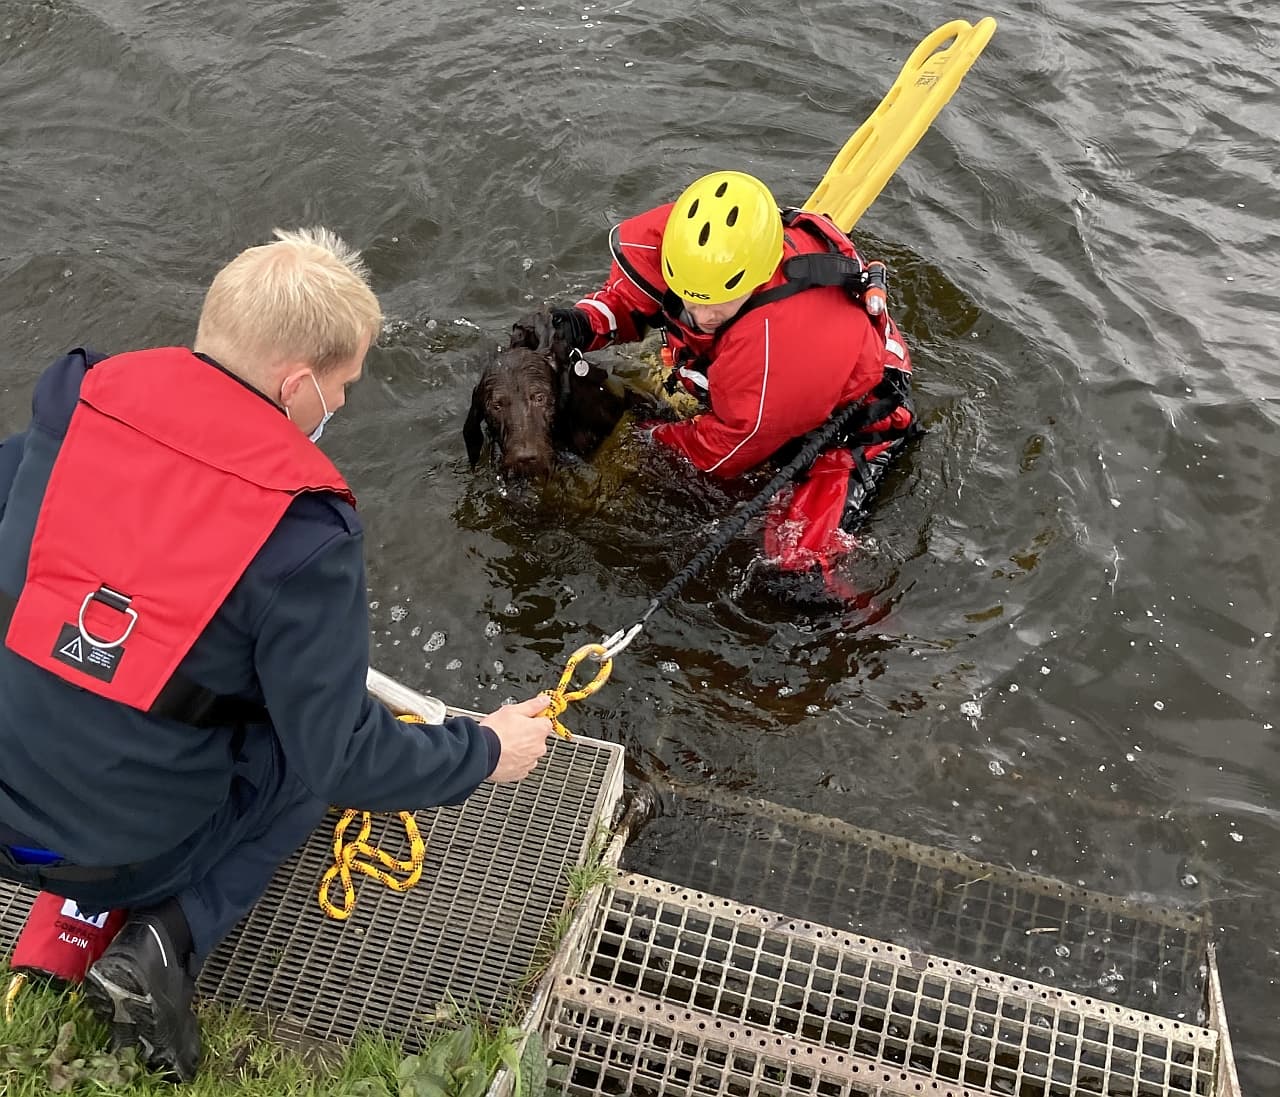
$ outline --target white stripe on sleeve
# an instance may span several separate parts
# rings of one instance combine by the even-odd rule
[[[617,323],[615,314],[606,305],[599,301],[588,298],[584,298],[577,302],[577,307],[588,308],[594,309],[604,317],[609,325],[609,329],[612,333],[617,330]]]

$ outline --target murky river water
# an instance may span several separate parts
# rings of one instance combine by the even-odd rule
[[[894,267],[898,315],[915,348],[920,405],[931,430],[891,479],[863,533],[865,551],[849,572],[867,604],[841,612],[782,600],[750,578],[754,540],[743,538],[621,658],[607,690],[571,713],[574,729],[626,743],[635,785],[706,782],[1118,894],[1179,903],[1210,896],[1245,1088],[1258,1095],[1280,1089],[1280,944],[1272,911],[1280,894],[1280,722],[1276,709],[1280,436],[1277,74],[1280,8],[1268,0],[1002,0],[979,10],[938,0],[772,5],[661,0],[452,6],[395,0],[303,0],[197,5],[168,0],[0,0],[0,426],[22,425],[34,376],[60,350],[83,341],[107,351],[190,339],[203,285],[219,263],[279,225],[324,222],[367,251],[391,327],[325,445],[352,479],[368,526],[376,665],[455,704],[483,709],[551,682],[568,650],[632,620],[735,498],[714,487],[646,476],[645,456],[622,447],[533,498],[511,496],[467,469],[460,434],[478,354],[536,301],[570,299],[604,273],[606,228],[718,166],[756,171],[783,201],[801,202],[920,38],[947,19],[995,14],[1001,27],[959,92],[859,226],[859,241]],[[630,863],[660,874],[669,843],[696,843],[701,825],[663,792],[661,821],[639,835]]]

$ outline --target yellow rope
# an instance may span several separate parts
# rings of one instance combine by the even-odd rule
[[[425,858],[425,846],[413,815],[407,811],[398,813],[410,842],[410,855],[407,861],[397,860],[368,841],[372,826],[371,812],[348,809],[343,811],[334,833],[333,844],[334,862],[323,875],[317,896],[320,907],[327,916],[336,920],[346,920],[354,909],[356,898],[352,873],[358,873],[375,878],[394,891],[403,892],[419,883]],[[603,656],[607,650],[602,644],[589,644],[581,647],[571,655],[555,689],[549,692],[549,705],[543,714],[550,718],[556,734],[565,739],[572,739],[571,732],[558,720],[570,702],[585,699],[600,689],[608,679],[612,668],[612,659],[603,659],[593,680],[580,689],[572,691],[568,689],[573,674],[579,663],[589,655]],[[343,894],[341,904],[333,903],[328,894],[335,880],[341,883]],[[358,817],[361,823],[354,839],[346,840],[346,830]],[[426,723],[418,716],[402,715],[400,719],[407,722]],[[398,879],[393,873],[405,874],[403,879]]]
[[[408,861],[397,860],[368,841],[372,825],[371,812],[346,809],[334,830],[333,848],[334,862],[323,875],[318,894],[319,905],[327,916],[336,920],[346,920],[354,909],[356,897],[352,873],[358,873],[375,878],[394,891],[405,892],[419,882],[423,869],[426,845],[421,836],[414,816],[408,812],[398,812],[410,844],[410,852]],[[340,880],[343,893],[341,904],[335,904],[328,896],[334,880]],[[354,839],[348,841],[345,836],[347,829],[358,817],[361,823]],[[422,718],[412,715],[403,715],[398,718],[409,723],[426,723]],[[405,874],[402,880],[391,873]]]
[[[564,713],[569,702],[585,699],[600,689],[608,679],[612,668],[612,659],[603,659],[594,679],[578,691],[566,692],[573,674],[581,660],[589,655],[603,656],[607,650],[602,644],[588,644],[581,647],[571,655],[555,689],[549,691],[550,703],[543,714],[551,719],[555,734],[564,739],[572,739],[571,732],[559,721],[559,716]]]
[[[5,995],[4,1011],[6,1023],[13,1022],[15,1003],[18,995],[27,981],[27,974],[19,972],[13,975],[10,980]]]

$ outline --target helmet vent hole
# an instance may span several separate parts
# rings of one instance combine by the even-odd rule
[[[705,222],[698,236],[698,243],[700,247],[705,247],[708,242],[710,234],[710,222]]]
[[[700,199],[695,199],[689,208],[687,215],[688,219],[695,219]]]
[[[724,196],[727,190],[728,185],[728,181],[726,180],[719,185],[715,192],[715,197],[720,198]]]
[[[742,279],[745,273],[745,269],[738,272],[726,282],[724,288],[728,290],[735,288]]]
[[[738,219],[739,211],[739,207],[735,205],[731,209],[728,214],[726,221],[726,225],[729,227],[733,227]]]

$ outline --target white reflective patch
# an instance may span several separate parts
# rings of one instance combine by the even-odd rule
[[[65,899],[61,909],[61,915],[91,926],[100,929],[104,927],[110,912],[105,911],[97,915],[90,915],[83,912],[75,901],[71,899]]]
[[[577,307],[590,308],[595,310],[604,316],[609,325],[609,331],[617,331],[617,322],[616,317],[612,310],[601,302],[589,298],[585,298],[577,301]]]
[[[895,340],[891,339],[886,339],[885,344],[885,349],[896,356],[900,360],[905,360],[905,348]]]
[[[154,925],[148,924],[147,927],[161,952],[163,966],[167,967],[169,966],[166,949],[163,942]]]

